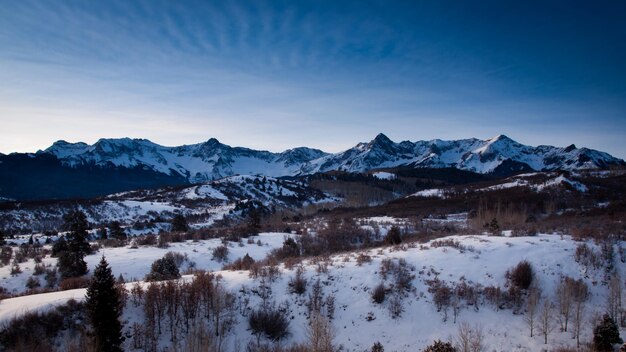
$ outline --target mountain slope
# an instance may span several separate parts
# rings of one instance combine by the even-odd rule
[[[626,166],[625,162],[606,153],[585,148],[541,146],[535,147],[523,145],[503,135],[486,140],[468,139],[449,141],[438,140],[395,143],[382,133],[369,142],[359,144],[343,152],[331,154],[315,149],[302,147],[276,153],[226,145],[213,138],[203,143],[173,147],[162,146],[144,139],[102,139],[92,145],[59,141],[45,150],[32,154],[20,154],[0,155],[0,197],[18,200],[99,196],[127,190],[204,182],[238,174],[263,175],[274,177],[306,175],[330,171],[365,172],[376,169],[397,167],[420,168],[451,168],[498,176],[506,176],[521,172],[548,170],[577,170]]]

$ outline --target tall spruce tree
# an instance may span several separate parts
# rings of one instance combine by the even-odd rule
[[[58,264],[61,276],[65,278],[81,276],[87,273],[87,265],[83,258],[92,251],[87,240],[88,234],[88,222],[85,214],[81,211],[75,211],[64,215],[64,228],[68,231],[65,236],[67,245],[67,249],[59,253]]]
[[[120,352],[124,350],[121,348],[122,338],[122,325],[119,318],[122,312],[121,300],[114,276],[104,256],[103,256],[99,264],[95,269],[94,274],[86,294],[86,305],[89,319],[94,330],[95,343],[97,351],[106,352]]]
[[[596,351],[604,352],[602,351],[613,351],[613,345],[615,344],[622,343],[623,341],[620,336],[618,327],[614,320],[607,314],[605,314],[601,322],[594,328],[593,333],[593,342]]]

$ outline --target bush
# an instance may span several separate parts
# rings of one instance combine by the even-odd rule
[[[22,271],[18,263],[14,263],[11,268],[10,274],[13,276],[15,276],[21,273],[22,273]]]
[[[292,279],[291,277],[289,284],[290,292],[293,293],[300,295],[304,293],[306,291],[307,281],[305,277],[304,276],[304,271],[301,267],[297,267],[295,275]]]
[[[386,290],[384,285],[385,284],[381,283],[375,287],[372,292],[372,298],[374,302],[380,304],[384,302],[386,294]]]
[[[375,342],[377,343],[374,343],[371,349],[371,352],[384,352],[384,348],[382,344],[379,342]]]
[[[0,330],[0,345],[3,351],[53,351],[55,350],[49,341],[55,341],[63,332],[72,331],[80,332],[84,331],[83,321],[85,321],[83,304],[70,300],[64,305],[44,311],[26,313],[18,317],[14,317],[3,324],[2,332]]]
[[[358,266],[362,266],[363,264],[372,262],[372,257],[364,253],[361,253],[357,256],[356,261]]]
[[[244,257],[236,259],[233,263],[224,267],[225,270],[249,270],[253,266],[255,262],[253,258],[247,254]]]
[[[506,278],[509,280],[510,284],[520,289],[525,290],[529,288],[532,282],[533,278],[533,272],[532,265],[528,261],[524,260],[517,264],[514,268],[510,269],[506,274]]]
[[[286,314],[275,308],[263,308],[251,311],[248,318],[249,327],[253,334],[257,336],[257,341],[262,334],[267,338],[273,341],[278,341],[286,337],[289,333],[288,329],[289,325],[289,321]]]
[[[10,263],[12,256],[13,251],[11,247],[7,246],[3,246],[0,253],[0,261],[2,264],[3,265],[7,265]]]
[[[229,251],[228,247],[222,245],[215,248],[212,253],[212,259],[221,262],[227,261],[228,257]]]
[[[43,275],[46,271],[45,266],[42,264],[38,264],[40,263],[36,264],[34,268],[33,275],[40,276],[38,275]]]
[[[168,248],[171,241],[171,235],[167,233],[161,233],[158,237],[158,242],[157,246],[160,248]]]
[[[46,287],[48,288],[52,288],[56,286],[58,280],[57,275],[57,270],[55,269],[46,269],[45,273]]]
[[[72,278],[67,278],[62,280],[59,285],[60,290],[68,290],[88,287],[90,280],[86,278],[82,277],[70,277]]]
[[[117,238],[108,238],[110,239],[101,240],[100,243],[105,247],[115,248],[122,247],[125,245],[125,241]]]
[[[137,238],[137,243],[138,245],[147,246],[154,246],[157,242],[157,238],[155,235],[151,234],[143,236]]]
[[[428,346],[424,349],[424,352],[457,352],[457,351],[450,342],[443,342],[439,340],[436,340],[432,345]]]
[[[36,277],[32,276],[30,277],[29,277],[25,284],[26,288],[31,289],[31,290],[36,288],[40,287],[40,283],[38,279]]]
[[[167,280],[176,279],[180,278],[180,274],[179,269],[176,263],[176,260],[173,255],[167,255],[173,252],[170,252],[162,258],[157,260],[152,264],[150,273],[146,275],[145,281],[160,281]]]
[[[175,265],[179,268],[181,267],[183,263],[187,261],[188,259],[187,255],[177,252],[170,251],[165,254],[164,258],[168,258],[174,261]]]

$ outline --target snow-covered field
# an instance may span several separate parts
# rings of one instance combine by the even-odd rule
[[[223,267],[224,263],[212,259],[212,250],[223,244],[219,238],[194,242],[190,240],[184,242],[172,243],[166,248],[160,248],[153,246],[140,246],[134,249],[129,246],[114,248],[102,248],[96,253],[85,257],[89,270],[93,269],[104,255],[111,266],[115,277],[122,275],[126,281],[135,281],[143,279],[150,270],[152,262],[162,257],[168,252],[177,252],[187,256],[187,260],[183,265],[182,271],[189,268],[190,264],[197,269],[214,271],[219,270]],[[256,260],[265,258],[272,249],[282,246],[284,239],[293,235],[282,233],[264,233],[249,238],[251,243],[245,240],[241,244],[230,242],[226,242],[229,249],[228,263],[247,254]],[[25,285],[27,280],[33,273],[35,265],[34,260],[32,259],[20,264],[22,273],[11,276],[11,265],[0,267],[0,286],[5,288],[10,293],[23,293],[26,289]],[[52,267],[56,264],[56,258],[47,257],[42,260],[44,265]],[[40,279],[42,286],[45,282],[42,275]]]
[[[306,307],[303,303],[314,281],[320,279],[324,293],[335,297],[335,313],[332,322],[336,334],[335,342],[344,346],[346,351],[367,351],[376,340],[382,343],[386,351],[417,351],[436,339],[448,340],[455,337],[460,322],[468,322],[473,326],[480,325],[485,335],[485,342],[489,351],[535,351],[575,345],[571,332],[560,332],[557,327],[548,337],[548,345],[544,345],[542,336],[529,337],[529,331],[522,314],[514,315],[510,309],[496,311],[489,303],[482,303],[477,311],[470,307],[462,308],[455,325],[450,311],[448,321],[443,321],[442,313],[436,310],[426,282],[436,277],[447,282],[458,282],[462,277],[468,282],[505,287],[505,271],[525,259],[532,264],[545,297],[553,300],[556,285],[564,275],[583,279],[589,286],[591,294],[587,308],[582,340],[586,342],[591,338],[591,318],[605,310],[608,288],[603,283],[605,272],[602,268],[588,270],[574,260],[574,253],[579,243],[567,236],[543,235],[531,237],[452,236],[446,239],[456,241],[463,246],[463,250],[444,246],[435,248],[432,242],[422,245],[393,247],[360,252],[371,256],[371,262],[357,263],[358,252],[332,256],[327,272],[318,273],[318,264],[306,260],[304,267],[309,289],[303,297],[288,293],[288,282],[296,271],[282,268],[282,276],[271,284],[272,298],[278,303],[289,302],[292,317],[288,342],[305,341]],[[128,279],[145,275],[152,261],[169,251],[185,252],[198,268],[218,269],[222,266],[210,260],[210,250],[221,243],[216,240],[175,244],[168,249],[142,248],[133,251],[127,248],[107,249],[87,258],[91,269],[103,253],[117,275],[121,273]],[[394,260],[403,259],[414,268],[413,288],[403,299],[403,312],[399,318],[392,319],[388,309],[388,300],[381,305],[372,302],[371,290],[381,282],[380,263],[387,258]],[[68,291],[8,299],[0,302],[0,320],[6,320],[29,309],[44,309],[67,299],[81,297],[84,290]],[[250,298],[252,307],[259,303],[260,298],[249,292],[260,284],[259,279],[251,279],[246,271],[221,271],[226,286],[238,295]],[[262,234],[257,238],[268,245],[246,244],[242,247],[231,247],[230,260],[249,253],[255,259],[262,257],[272,248],[281,245],[285,234]],[[254,338],[247,329],[247,319],[239,314],[237,323],[226,344],[227,349],[233,349],[237,342],[241,347]],[[137,310],[130,309],[124,315],[125,320],[138,321]],[[616,271],[623,273],[626,267],[616,254]],[[592,248],[599,249],[594,243],[586,243]]]

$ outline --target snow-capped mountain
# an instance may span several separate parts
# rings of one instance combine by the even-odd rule
[[[606,153],[585,148],[577,148],[573,145],[565,148],[542,146],[534,147],[523,145],[503,135],[486,140],[470,139],[448,141],[438,140],[410,142],[406,141],[395,143],[383,134],[379,135],[369,143],[360,143],[350,149],[340,153],[327,155],[304,164],[301,170],[304,174],[340,170],[351,172],[362,172],[374,169],[404,166],[419,168],[437,168],[450,167],[484,174],[497,172],[510,173],[517,171],[568,170],[592,169],[626,165],[623,160],[615,158]]]
[[[564,170],[570,171],[625,166],[625,162],[606,153],[585,148],[543,146],[533,147],[520,144],[502,135],[487,140],[469,139],[447,141],[439,140],[395,143],[382,133],[369,142],[362,143],[342,152],[331,154],[315,149],[300,147],[277,153],[225,145],[213,138],[203,143],[173,147],[162,146],[145,139],[102,139],[92,145],[81,143],[55,142],[51,147],[33,154],[18,154],[0,155],[0,197],[14,200],[88,198],[129,190],[207,182],[234,175],[263,175],[271,177],[298,176],[330,171],[365,172],[376,169],[400,167],[415,168],[453,168],[483,174],[506,176],[520,172]]]
[[[572,170],[604,168],[614,165],[624,165],[624,161],[605,153],[585,148],[577,148],[573,145],[565,148],[542,146],[534,147],[523,145],[503,135],[486,140],[470,139],[448,141],[438,140],[394,143],[385,134],[380,134],[368,143],[359,143],[354,147],[336,154],[328,154],[319,150],[303,147],[275,153],[225,145],[213,138],[204,143],[174,147],[165,147],[143,139],[102,139],[92,145],[59,141],[41,153],[53,154],[64,163],[71,166],[90,164],[105,166],[112,165],[119,167],[140,167],[167,174],[178,173],[190,182],[202,182],[235,174],[260,174],[276,177],[340,170],[352,172],[363,172],[380,168],[404,166],[437,168],[450,167],[481,173],[490,173],[506,165],[522,170]]]
[[[65,164],[72,166],[89,164],[102,166],[131,167],[139,167],[166,174],[176,173],[184,177],[191,183],[202,182],[236,174],[261,174],[269,176],[282,176],[296,174],[303,163],[325,156],[327,154],[319,150],[302,147],[288,150],[281,153],[273,153],[266,151],[260,151],[239,147],[231,147],[221,143],[214,137],[203,143],[176,147],[165,147],[144,139],[121,138],[123,139],[101,139],[93,145],[88,145],[84,143],[70,143],[63,141],[55,142],[50,148],[37,153],[44,153],[53,154]]]

